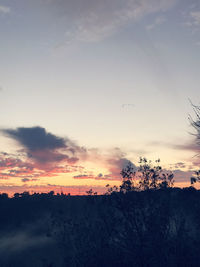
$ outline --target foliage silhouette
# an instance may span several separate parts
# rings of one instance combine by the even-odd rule
[[[139,181],[139,189],[144,190],[166,188],[172,187],[174,182],[174,176],[172,172],[165,172],[159,164],[160,163],[160,159],[159,159],[154,162],[158,165],[153,165],[151,160],[148,161],[146,158],[141,157],[139,163],[140,165],[137,172]]]
[[[134,184],[133,180],[135,175],[135,171],[132,163],[129,161],[127,165],[127,166],[124,167],[120,173],[122,177],[122,183],[120,187],[120,192],[125,193],[130,192],[134,190]]]
[[[106,194],[109,195],[117,192],[126,193],[133,191],[143,191],[153,189],[151,190],[164,189],[169,188],[173,186],[174,182],[174,177],[173,173],[168,171],[164,171],[160,165],[159,166],[160,160],[160,159],[156,160],[155,163],[157,165],[153,165],[151,160],[147,160],[147,159],[141,157],[139,161],[140,166],[136,169],[130,161],[128,163],[122,170],[120,173],[122,177],[122,184],[118,187],[116,186],[110,187],[109,184],[105,186],[108,188]]]
[[[200,107],[195,105],[190,101],[196,116],[196,117],[194,120],[190,115],[189,118],[190,122],[193,128],[194,128],[196,132],[197,133],[193,134],[196,138],[196,143],[199,148],[200,146]],[[196,170],[198,171],[194,171],[194,175],[190,178],[191,185],[193,185],[197,182],[200,182],[200,170]],[[199,156],[199,154],[196,155]]]

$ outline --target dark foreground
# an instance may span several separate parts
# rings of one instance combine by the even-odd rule
[[[102,196],[71,196],[47,194],[37,194],[29,195],[28,193],[16,194],[14,198],[9,198],[4,194],[0,194],[0,267],[7,267],[51,267],[74,267],[85,266],[89,267],[118,266],[134,266],[138,267],[159,266],[196,266],[200,266],[200,191],[191,188],[179,189],[174,189],[140,192],[131,192],[126,194],[118,193]]]

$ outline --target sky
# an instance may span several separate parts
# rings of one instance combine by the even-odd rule
[[[35,0],[0,0],[0,140],[1,144],[0,161],[0,192],[12,192],[61,190],[73,193],[83,193],[91,187],[102,193],[106,184],[120,184],[120,171],[130,159],[134,166],[138,166],[139,157],[146,157],[152,160],[161,159],[161,165],[166,169],[174,172],[177,186],[188,186],[191,175],[199,167],[199,146],[187,116],[195,117],[191,102],[195,105],[199,105],[200,63],[200,2],[195,0]]]

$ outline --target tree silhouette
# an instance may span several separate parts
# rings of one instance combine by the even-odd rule
[[[191,183],[192,185],[197,182],[200,182],[200,170],[196,171],[195,171],[193,176],[191,178]]]
[[[129,161],[126,167],[123,168],[120,174],[121,174],[122,178],[122,183],[120,187],[120,192],[125,193],[129,192],[133,190],[134,190],[134,184],[133,179],[135,175],[135,171],[132,163]]]
[[[97,195],[97,192],[94,192],[92,188],[90,190],[86,191],[86,193],[88,196]]]
[[[140,164],[138,168],[134,167],[134,166],[130,160],[127,165],[122,169],[120,173],[122,177],[122,183],[119,187],[117,186],[110,187],[109,184],[105,186],[109,189],[107,189],[106,195],[110,195],[117,192],[124,193],[124,194],[133,191],[145,191],[151,189],[165,189],[173,186],[174,182],[174,174],[171,172],[163,170],[161,166],[159,165],[160,161],[160,159],[156,160],[154,166],[151,160],[147,160],[145,157],[140,157],[139,164]]]
[[[192,134],[193,135],[196,137],[196,141],[197,147],[200,147],[200,107],[195,105],[190,101],[196,116],[195,120],[190,116],[189,115],[189,120],[194,129],[195,129],[196,133]],[[200,182],[200,170],[196,171],[194,171],[194,175],[190,178],[191,184],[192,185],[197,182]],[[196,155],[199,156],[199,153]]]
[[[173,181],[174,176],[173,173],[165,171],[162,168],[159,164],[160,163],[160,159],[159,159],[155,161],[156,165],[153,165],[152,161],[141,157],[139,162],[140,166],[139,167],[136,175],[139,180],[139,186],[138,186],[140,190],[158,189],[163,188],[168,188],[173,186],[174,180]]]
[[[196,116],[196,118],[194,119],[190,116],[189,115],[189,120],[194,129],[195,129],[196,133],[194,134],[192,134],[196,137],[196,141],[197,145],[199,145],[200,147],[200,106],[198,106],[194,105],[191,101],[191,104],[193,108],[194,112]]]

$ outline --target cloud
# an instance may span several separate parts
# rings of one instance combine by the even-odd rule
[[[178,162],[174,164],[170,164],[171,168],[173,165],[174,168],[179,169],[179,168],[184,169],[186,168],[186,163],[182,162]]]
[[[17,141],[30,151],[44,150],[49,149],[65,148],[66,147],[65,143],[65,139],[56,136],[52,134],[47,132],[44,128],[37,126],[39,127],[29,127],[31,128],[20,127],[16,129],[7,129],[1,130],[10,137],[16,140]]]
[[[193,152],[198,153],[200,152],[200,148],[198,144],[194,143],[190,142],[192,143],[180,144],[171,144],[171,146],[173,149],[184,150],[195,151]]]
[[[164,12],[171,8],[178,0],[107,0],[75,0],[73,1],[69,0],[49,1],[41,0],[43,4],[46,4],[47,6],[59,20],[65,21],[66,25],[66,43],[73,41],[94,42],[99,41],[109,36],[118,31],[118,29],[129,23],[137,21],[150,14],[156,14],[159,12]]]
[[[84,148],[77,145],[68,138],[62,138],[46,131],[46,129],[38,126],[39,127],[21,127],[14,129],[4,129],[0,131],[8,137],[14,139],[18,144],[22,146],[22,149],[18,150],[19,154],[13,155],[6,153],[0,153],[0,179],[20,178],[22,182],[30,182],[43,177],[51,177],[66,173],[74,173],[82,170],[83,167],[75,164],[79,161],[80,157],[83,159],[87,158],[87,150]]]
[[[108,180],[113,181],[118,181],[122,178],[120,178],[120,172],[117,176],[113,176],[113,173],[103,175],[102,173],[101,173],[97,175],[89,174],[81,174],[73,176],[74,179],[79,179],[83,180],[88,179],[99,180],[104,181]]]
[[[60,175],[58,174],[70,173],[74,179],[90,179],[102,181],[121,181],[120,171],[130,162],[126,154],[118,148],[111,149],[107,153],[103,152],[98,149],[88,149],[78,146],[68,138],[63,138],[48,132],[45,128],[39,127],[31,127],[29,128],[21,127],[14,129],[3,129],[2,132],[7,136],[17,141],[23,147],[18,154],[0,153],[0,179],[19,178],[24,184],[30,184],[43,177],[52,177]],[[171,145],[174,149],[191,150],[197,150],[199,146],[195,143],[193,144],[179,144]],[[175,170],[178,176],[181,178],[180,169],[187,167],[181,162],[180,162],[170,167]],[[103,168],[104,171],[99,170],[99,173],[95,173],[94,169],[89,169],[83,166],[87,166],[87,162],[94,164],[99,168]],[[137,171],[137,166],[131,162],[133,169]],[[198,163],[194,160],[193,167]],[[183,180],[185,180],[185,176],[183,174]],[[79,165],[75,164],[80,161]],[[187,170],[183,173],[186,174]]]
[[[0,156],[0,179],[7,179],[11,177],[19,177],[19,176],[23,178],[25,176],[32,177],[30,178],[35,177],[41,175],[42,173],[34,170],[34,165],[31,163],[18,158],[17,159],[17,155],[15,156],[10,156],[9,154],[5,153],[1,153]]]
[[[155,28],[155,27],[164,23],[165,21],[166,23],[166,17],[164,16],[158,16],[160,17],[156,17],[153,23],[149,25],[146,26],[147,30],[151,30]]]
[[[114,180],[112,179],[107,179],[105,175],[104,177],[103,173],[102,176],[90,174],[81,174],[73,176],[74,179],[81,179],[85,180],[86,179],[101,180]]]
[[[110,172],[107,176],[107,178],[111,178],[112,177],[114,179],[121,180],[121,176],[120,174],[121,170],[125,167],[126,167],[130,162],[134,170],[135,168],[136,170],[136,165],[131,162],[131,161],[124,157],[120,158],[111,158],[107,160],[108,168],[109,172]]]
[[[80,165],[75,164],[81,159],[84,162],[87,157],[87,150],[83,147],[76,145],[73,141],[68,138],[63,138],[48,132],[45,128],[37,126],[38,127],[21,127],[14,129],[2,129],[1,132],[8,137],[15,140],[18,144],[22,146],[22,149],[18,150],[18,154],[11,154],[3,152],[0,153],[0,180],[7,180],[11,178],[20,178],[21,181],[25,183],[30,183],[45,177],[54,177],[60,174],[72,173],[74,174],[81,171],[85,168]]]
[[[48,169],[40,169],[38,164],[32,163],[26,160],[16,159],[14,157],[9,157],[9,154],[5,153],[1,153],[0,160],[0,179],[18,178],[25,184],[22,186],[17,186],[13,183],[10,187],[8,182],[6,181],[5,185],[0,184],[0,191],[8,192],[10,194],[17,192],[29,191],[42,192],[47,192],[53,190],[59,193],[61,186],[54,185],[33,185],[32,182],[35,182],[43,177],[51,177],[56,176],[59,174],[70,173],[74,179],[80,179],[85,180],[90,179],[102,181],[121,181],[121,177],[120,173],[123,167],[124,167],[130,162],[119,149],[115,150],[113,154],[107,155],[102,154],[101,157],[99,155],[97,163],[102,164],[108,170],[104,173],[101,172],[97,174],[93,172],[82,166],[72,165],[50,165]],[[175,180],[177,183],[190,181],[189,179],[193,172],[193,168],[195,167],[195,161],[192,167],[188,170],[183,162],[179,162],[174,165],[170,165],[170,171],[174,172],[175,176]],[[65,187],[62,186],[63,189],[66,193],[71,192],[74,194],[84,193],[93,186],[82,187],[82,186],[72,187],[74,186]],[[104,187],[100,186],[97,191],[100,193],[106,192],[105,191]],[[137,166],[132,163],[133,168],[137,171]],[[180,170],[180,168],[184,168],[184,171]]]
[[[49,177],[55,177],[59,175],[68,173],[75,179],[89,179],[107,181],[105,180],[120,181],[121,179],[120,171],[130,162],[119,148],[114,148],[107,153],[103,152],[98,149],[87,149],[76,144],[68,138],[63,138],[50,133],[45,128],[39,127],[21,127],[14,129],[2,129],[1,132],[8,137],[14,139],[18,144],[22,146],[22,149],[18,150],[16,154],[11,154],[3,152],[0,152],[0,180],[7,180],[11,178],[19,178],[22,183],[28,184],[32,184],[38,180]],[[94,172],[95,168],[85,167],[91,164],[97,166],[97,168],[104,168],[104,173],[100,169],[98,174]],[[135,168],[134,164],[131,165]]]
[[[1,155],[0,158],[0,179],[18,178],[20,178],[23,182],[36,181],[36,179],[39,179],[43,177],[51,177],[59,175],[57,174],[71,173],[79,171],[81,171],[83,167],[81,166],[74,165],[74,162],[68,163],[69,162],[62,164],[64,163],[59,164],[60,162],[56,164],[51,162],[47,164],[39,164],[36,162],[32,162],[31,163],[29,159],[17,159],[13,156],[11,157],[8,155],[5,156]]]
[[[190,15],[192,19],[192,22],[191,22],[193,25],[200,26],[200,11],[193,11],[189,13],[191,14]]]
[[[176,169],[172,171],[174,175],[175,181],[177,184],[180,183],[184,182],[188,182],[188,184],[190,183],[190,179],[194,173],[193,171],[184,171],[177,169]]]
[[[31,180],[28,178],[24,178],[20,180],[25,183]]]
[[[0,14],[3,13],[1,14],[6,14],[10,13],[10,7],[6,6],[0,5]]]
[[[87,153],[83,148],[82,148],[73,143],[72,141],[66,138],[59,137],[51,133],[47,132],[45,128],[37,126],[38,127],[20,127],[16,129],[3,129],[2,132],[7,136],[17,141],[21,145],[22,145],[24,149],[23,151],[27,154],[28,158],[37,163],[40,169],[51,169],[53,163],[57,164],[63,162],[69,163],[71,165],[75,164],[79,159],[75,154]]]
[[[97,164],[97,166],[102,167],[108,170],[104,173],[99,173],[97,174],[92,171],[88,171],[84,169],[79,174],[74,176],[73,178],[76,179],[90,179],[99,180],[106,181],[104,180],[116,181],[120,181],[121,179],[121,175],[120,173],[124,167],[126,167],[130,162],[134,170],[135,168],[136,170],[136,165],[132,163],[129,159],[126,158],[126,154],[122,152],[119,148],[114,148],[107,154],[102,154],[98,149],[88,150],[88,156],[87,160]]]
[[[184,25],[191,28],[191,32],[194,34],[198,32],[199,31],[200,23],[200,10],[197,10],[197,7],[193,6],[195,7],[192,7],[193,11],[188,12],[190,13],[184,14],[184,16],[186,19],[186,21],[182,24]],[[198,41],[194,44],[198,45],[199,42]]]
[[[195,137],[194,139],[188,142],[178,143],[163,142],[159,142],[155,141],[156,142],[152,142],[148,145],[153,146],[161,146],[171,148],[177,150],[194,151],[195,153],[199,153],[200,151],[200,147],[198,143],[196,142]]]

